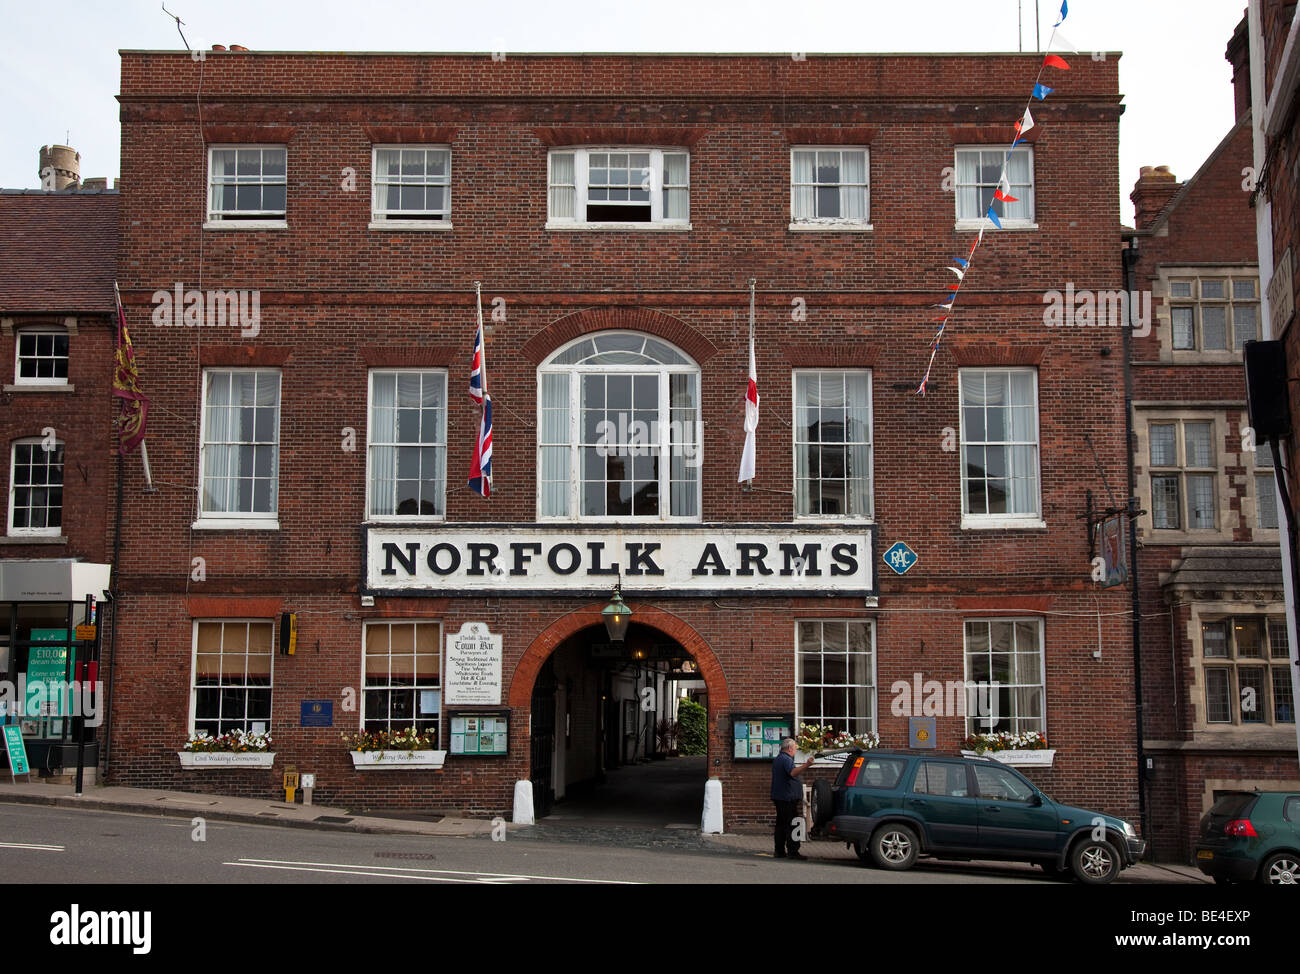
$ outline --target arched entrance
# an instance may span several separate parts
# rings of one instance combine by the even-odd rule
[[[697,631],[676,616],[652,606],[633,605],[633,623],[623,644],[610,644],[597,604],[565,615],[540,632],[517,665],[511,682],[510,705],[516,714],[526,709],[530,716],[527,755],[537,817],[550,815],[559,801],[556,820],[611,824],[697,823],[714,742],[706,728],[702,755],[684,756],[676,725],[690,708],[683,696],[704,706],[708,729],[730,702],[718,659]]]

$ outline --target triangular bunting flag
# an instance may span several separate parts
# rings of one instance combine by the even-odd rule
[[[1046,96],[1052,93],[1054,89],[1040,83],[1036,83],[1032,93],[1033,97],[1039,100],[1044,100]]]
[[[1057,55],[1053,54],[1049,54],[1044,57],[1043,65],[1054,67],[1064,70],[1069,70],[1069,65],[1064,59]]]
[[[953,272],[957,277],[960,280],[964,278],[964,269],[957,267],[949,266],[947,269]]]
[[[1016,130],[1022,135],[1034,127],[1035,123],[1028,108],[1026,108],[1022,119],[1016,123]]]
[[[1058,27],[1066,18],[1068,14],[1068,0],[1062,0],[1062,3],[1059,14],[1059,18],[1054,27]]]
[[[990,205],[986,215],[989,220],[991,220],[998,229],[1002,229],[1001,223],[996,213],[994,206]]]
[[[1018,202],[1018,199],[1003,192],[1001,188],[995,190],[994,199],[1005,202]]]
[[[1078,49],[1068,39],[1065,35],[1058,31],[1054,30],[1049,44],[1049,48],[1055,50],[1069,51],[1078,54]]]
[[[960,265],[963,269],[967,267],[968,263],[966,259],[955,257],[951,259],[956,263]]]

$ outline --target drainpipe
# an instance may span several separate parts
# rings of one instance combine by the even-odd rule
[[[117,453],[116,476],[116,501],[113,550],[109,589],[111,601],[110,611],[109,664],[106,676],[108,684],[108,697],[105,709],[106,725],[103,765],[104,782],[107,781],[111,759],[112,735],[114,718],[113,697],[115,686],[114,670],[116,661],[116,634],[120,595],[117,585],[121,547],[123,504],[124,459],[119,449]]]
[[[1143,837],[1150,841],[1146,795],[1146,759],[1144,749],[1144,710],[1140,642],[1141,621],[1136,529],[1138,505],[1133,447],[1134,441],[1133,388],[1131,361],[1132,332],[1136,323],[1134,319],[1135,267],[1138,258],[1137,237],[1129,237],[1129,247],[1122,252],[1126,290],[1128,294],[1129,321],[1122,334],[1127,472],[1128,480],[1130,592],[1131,604],[1131,635],[1133,652],[1138,794],[1140,823]]]

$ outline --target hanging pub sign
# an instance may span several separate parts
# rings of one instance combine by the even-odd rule
[[[461,595],[483,593],[542,595],[607,595],[619,579],[626,592],[638,594],[700,596],[729,594],[875,596],[875,525],[797,525],[707,524],[626,526],[560,524],[477,524],[463,528],[364,527],[364,594],[403,595]]]
[[[462,625],[459,633],[447,635],[445,653],[445,702],[449,705],[467,705],[500,706],[502,690],[502,661],[503,641],[501,636],[491,634],[485,623],[467,622]]]
[[[1103,561],[1103,571],[1102,588],[1109,588],[1127,583],[1129,577],[1128,558],[1128,549],[1124,541],[1124,515],[1116,515],[1102,521],[1096,528],[1098,535],[1100,556]]]

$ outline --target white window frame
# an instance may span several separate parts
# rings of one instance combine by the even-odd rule
[[[204,229],[287,229],[288,181],[288,153],[286,144],[269,143],[265,144],[220,144],[207,146],[207,179],[205,184],[207,216]],[[238,218],[239,211],[213,210],[214,169],[213,164],[214,152],[230,150],[278,150],[285,153],[285,175],[283,181],[285,188],[285,211],[252,211],[259,215],[247,219]],[[257,185],[276,185],[275,181],[263,181]]]
[[[850,718],[867,722],[866,732],[880,734],[878,655],[876,620],[868,618],[848,618],[819,617],[795,619],[793,641],[793,661],[795,726],[796,730],[814,716],[802,712],[802,689],[806,687],[841,687],[846,690],[863,685],[851,683],[800,683],[800,642],[799,625],[811,623],[822,625],[828,624],[847,625],[860,624],[866,627],[869,637],[871,664],[871,680],[869,696],[872,714],[870,718]],[[819,655],[825,656],[825,638],[822,630]],[[824,714],[815,715],[817,724],[826,719]],[[838,729],[854,732],[852,728],[840,727]],[[846,664],[847,668],[847,633],[846,629]],[[846,680],[850,674],[846,670]]]
[[[283,370],[276,368],[235,367],[204,367],[201,388],[201,422],[200,426],[197,517],[191,526],[196,529],[218,529],[279,530],[279,483],[281,450],[280,427],[283,418],[284,396]],[[209,412],[208,407],[209,384],[213,376],[235,373],[257,373],[277,375],[279,379],[276,410],[275,449],[275,509],[268,512],[208,512],[204,510],[204,486],[205,482],[204,451],[207,445]]]
[[[557,147],[548,151],[547,166],[547,230],[602,229],[667,231],[691,229],[690,216],[690,150],[679,147],[619,146]],[[589,156],[593,153],[648,153],[650,157],[649,189],[651,221],[590,221],[586,220],[589,164]],[[673,188],[685,188],[687,197],[687,217],[670,219],[663,216],[664,171],[663,156],[677,154],[686,156],[686,183],[681,186],[674,184]],[[574,158],[574,215],[570,217],[555,216],[552,207],[553,188],[570,185],[553,182],[553,160],[556,155],[572,154]]]
[[[1046,528],[1042,515],[1042,461],[1041,398],[1039,394],[1038,369],[998,366],[959,368],[958,400],[960,485],[962,511],[961,528],[968,529]],[[962,397],[962,375],[976,373],[1029,373],[1033,380],[1035,427],[1035,508],[1032,513],[1020,514],[992,513],[969,513],[968,506],[966,449],[969,444],[965,426],[965,410]],[[1027,441],[1006,441],[993,443],[1006,446],[1027,445]],[[981,440],[979,445],[988,445],[994,441]]]
[[[452,155],[450,144],[376,144],[372,146],[371,169],[371,214],[369,230],[416,230],[443,231],[452,229]],[[446,156],[446,175],[442,177],[430,177],[426,175],[419,185],[446,187],[446,208],[441,211],[426,211],[426,215],[414,217],[408,215],[411,211],[397,210],[388,212],[381,204],[381,191],[393,183],[380,178],[378,156],[380,151],[413,150],[443,152]],[[434,213],[441,213],[441,218],[434,218]]]
[[[442,522],[446,520],[446,507],[448,466],[447,459],[448,369],[377,367],[369,370],[367,388],[366,490],[366,521],[375,523],[415,521],[430,522]],[[389,515],[373,514],[374,462],[374,449],[378,446],[393,446],[395,450],[402,446],[440,449],[443,454],[443,480],[441,502],[442,513],[435,515],[420,514],[410,515],[395,514]],[[440,376],[443,381],[443,400],[439,443],[377,443],[373,419],[374,397],[374,385],[376,377],[382,374],[415,374],[423,376]]]
[[[1001,153],[1005,156],[1008,150],[999,146],[981,145],[959,145],[954,147],[953,159],[954,163],[953,176],[954,208],[957,230],[997,229],[996,225],[986,216],[987,210],[976,216],[962,216],[960,188],[965,185],[988,186],[984,183],[964,184],[957,182],[960,171],[959,155],[965,152]],[[1036,196],[1037,190],[1034,153],[1031,145],[1021,145],[1009,151],[1013,153],[1025,153],[1029,162],[1029,190],[1031,194],[1028,202],[1031,215],[1028,219],[1000,217],[1002,229],[1038,229]],[[1010,195],[1015,196],[1017,187],[1010,185]],[[1022,202],[1026,202],[1023,197],[1018,197]]]
[[[839,521],[870,522],[874,520],[874,465],[875,455],[874,432],[874,390],[872,369],[801,368],[792,370],[792,480],[795,519],[801,521]],[[798,475],[798,453],[801,448],[809,448],[812,444],[798,443],[799,417],[798,381],[800,376],[809,374],[846,376],[852,374],[863,374],[867,377],[868,414],[866,446],[868,450],[867,499],[869,511],[839,514],[801,514],[799,501],[800,481]]]
[[[686,374],[695,376],[697,432],[703,410],[703,390],[699,366],[686,352],[662,337],[632,330],[611,330],[582,335],[556,349],[537,370],[537,398],[536,509],[538,522],[561,523],[698,523],[702,521],[703,439],[697,436],[695,465],[699,475],[695,479],[695,515],[674,517],[670,512],[672,507],[671,450],[667,440],[670,430],[671,398],[670,375]],[[581,514],[582,491],[581,406],[581,376],[592,374],[643,374],[657,371],[659,380],[658,405],[660,514],[655,516],[611,515],[590,516]],[[568,516],[543,515],[542,444],[543,375],[565,373],[569,375],[569,473]],[[685,359],[687,364],[623,365],[583,365],[553,364],[555,360],[575,344],[608,335],[633,335],[658,342],[671,348]]]
[[[1019,734],[1034,729],[1045,737],[1048,724],[1047,704],[1048,700],[1045,661],[1045,619],[1035,616],[1007,616],[1003,617],[976,617],[963,619],[963,677],[969,689],[973,681],[971,665],[971,655],[967,625],[973,623],[1003,623],[1011,625],[1014,640],[1014,625],[1018,623],[1033,623],[1037,630],[1037,651],[1040,682],[1036,684],[1022,683],[998,684],[1008,688],[1013,701],[1015,689],[1038,687],[1042,697],[1042,714],[1039,718],[1025,717],[1024,720],[1040,720],[1041,727],[1021,727],[1022,716],[1018,714],[1002,715],[1000,702],[997,720],[1007,717],[1012,721],[1011,733]],[[967,713],[964,719],[964,736],[989,732],[989,717]],[[1013,644],[1012,657],[1018,654]],[[966,700],[970,700],[971,694],[968,688]],[[993,678],[990,670],[990,685]],[[991,651],[991,634],[990,630],[990,655]]]
[[[1219,494],[1221,487],[1222,463],[1218,421],[1214,418],[1197,416],[1149,416],[1146,425],[1146,450],[1143,464],[1147,470],[1150,494],[1150,509],[1149,522],[1153,540],[1184,534],[1198,534],[1202,536],[1224,530],[1226,515]],[[1209,527],[1191,527],[1189,513],[1190,496],[1187,486],[1188,475],[1210,477],[1215,507],[1213,525]],[[1155,478],[1178,476],[1179,496],[1179,526],[1172,528],[1155,526]],[[1207,466],[1190,466],[1187,461],[1186,440],[1186,427],[1188,423],[1210,426],[1211,463]],[[1156,467],[1152,462],[1152,430],[1153,426],[1173,426],[1175,430],[1175,464]]]
[[[871,154],[868,146],[830,145],[797,145],[790,148],[790,231],[834,230],[839,231],[869,231],[873,229],[871,221]],[[864,157],[864,167],[865,181],[862,185],[865,192],[865,217],[861,220],[842,218],[798,218],[795,211],[795,191],[797,185],[827,186],[831,184],[796,184],[795,154],[799,152],[861,152]],[[834,184],[841,187],[846,184]]]
[[[445,692],[445,644],[443,623],[440,619],[418,618],[398,618],[382,617],[363,621],[361,640],[360,691],[361,697],[358,720],[358,731],[366,732],[367,716],[366,712],[367,676],[367,632],[373,626],[387,626],[390,632],[389,643],[391,660],[391,626],[408,624],[434,626],[437,631],[438,682],[436,687],[413,684],[411,688],[417,695],[421,689],[435,689],[439,694],[439,712],[432,722],[436,729],[436,749],[451,750],[444,745],[443,728],[444,724],[443,717],[447,708]],[[372,689],[392,691],[390,661],[390,684]],[[394,729],[390,718],[384,717],[391,733]],[[418,696],[415,704],[418,710]]]
[[[224,630],[226,625],[267,625],[270,629],[270,681],[268,688],[271,692],[271,707],[266,720],[266,733],[271,733],[274,714],[275,660],[277,654],[275,620],[262,618],[204,618],[192,620],[192,641],[190,671],[190,695],[188,721],[188,734],[194,735],[197,716],[197,699],[199,688],[196,682],[197,675],[198,635],[200,625],[221,624],[223,637],[222,646],[224,656]],[[246,682],[241,688],[246,691],[250,688]],[[251,733],[246,720],[245,733]]]
[[[30,446],[41,447],[44,441],[42,437],[16,438],[10,445],[9,489],[7,529],[9,537],[62,537],[63,525],[63,516],[66,506],[62,501],[58,507],[60,518],[60,526],[39,528],[25,527],[21,528],[15,527],[16,495],[16,459],[17,451],[20,446]],[[66,474],[66,447],[63,440],[54,440],[55,449],[62,449],[64,460],[63,467]],[[47,455],[46,468],[50,466],[48,455],[54,451],[41,451]],[[58,485],[61,492],[66,489],[66,484],[62,482]],[[43,509],[47,511],[54,509],[48,503]]]
[[[21,373],[21,364],[25,357],[21,353],[22,340],[24,336],[52,335],[57,337],[61,336],[67,339],[69,347],[65,372],[70,370],[71,336],[65,327],[54,325],[33,325],[20,327],[14,333],[15,356],[14,361],[14,384],[24,386],[43,386],[47,387],[66,386],[70,383],[68,376],[60,377],[24,377]],[[29,357],[38,360],[46,358],[57,361],[61,356],[38,356]]]

